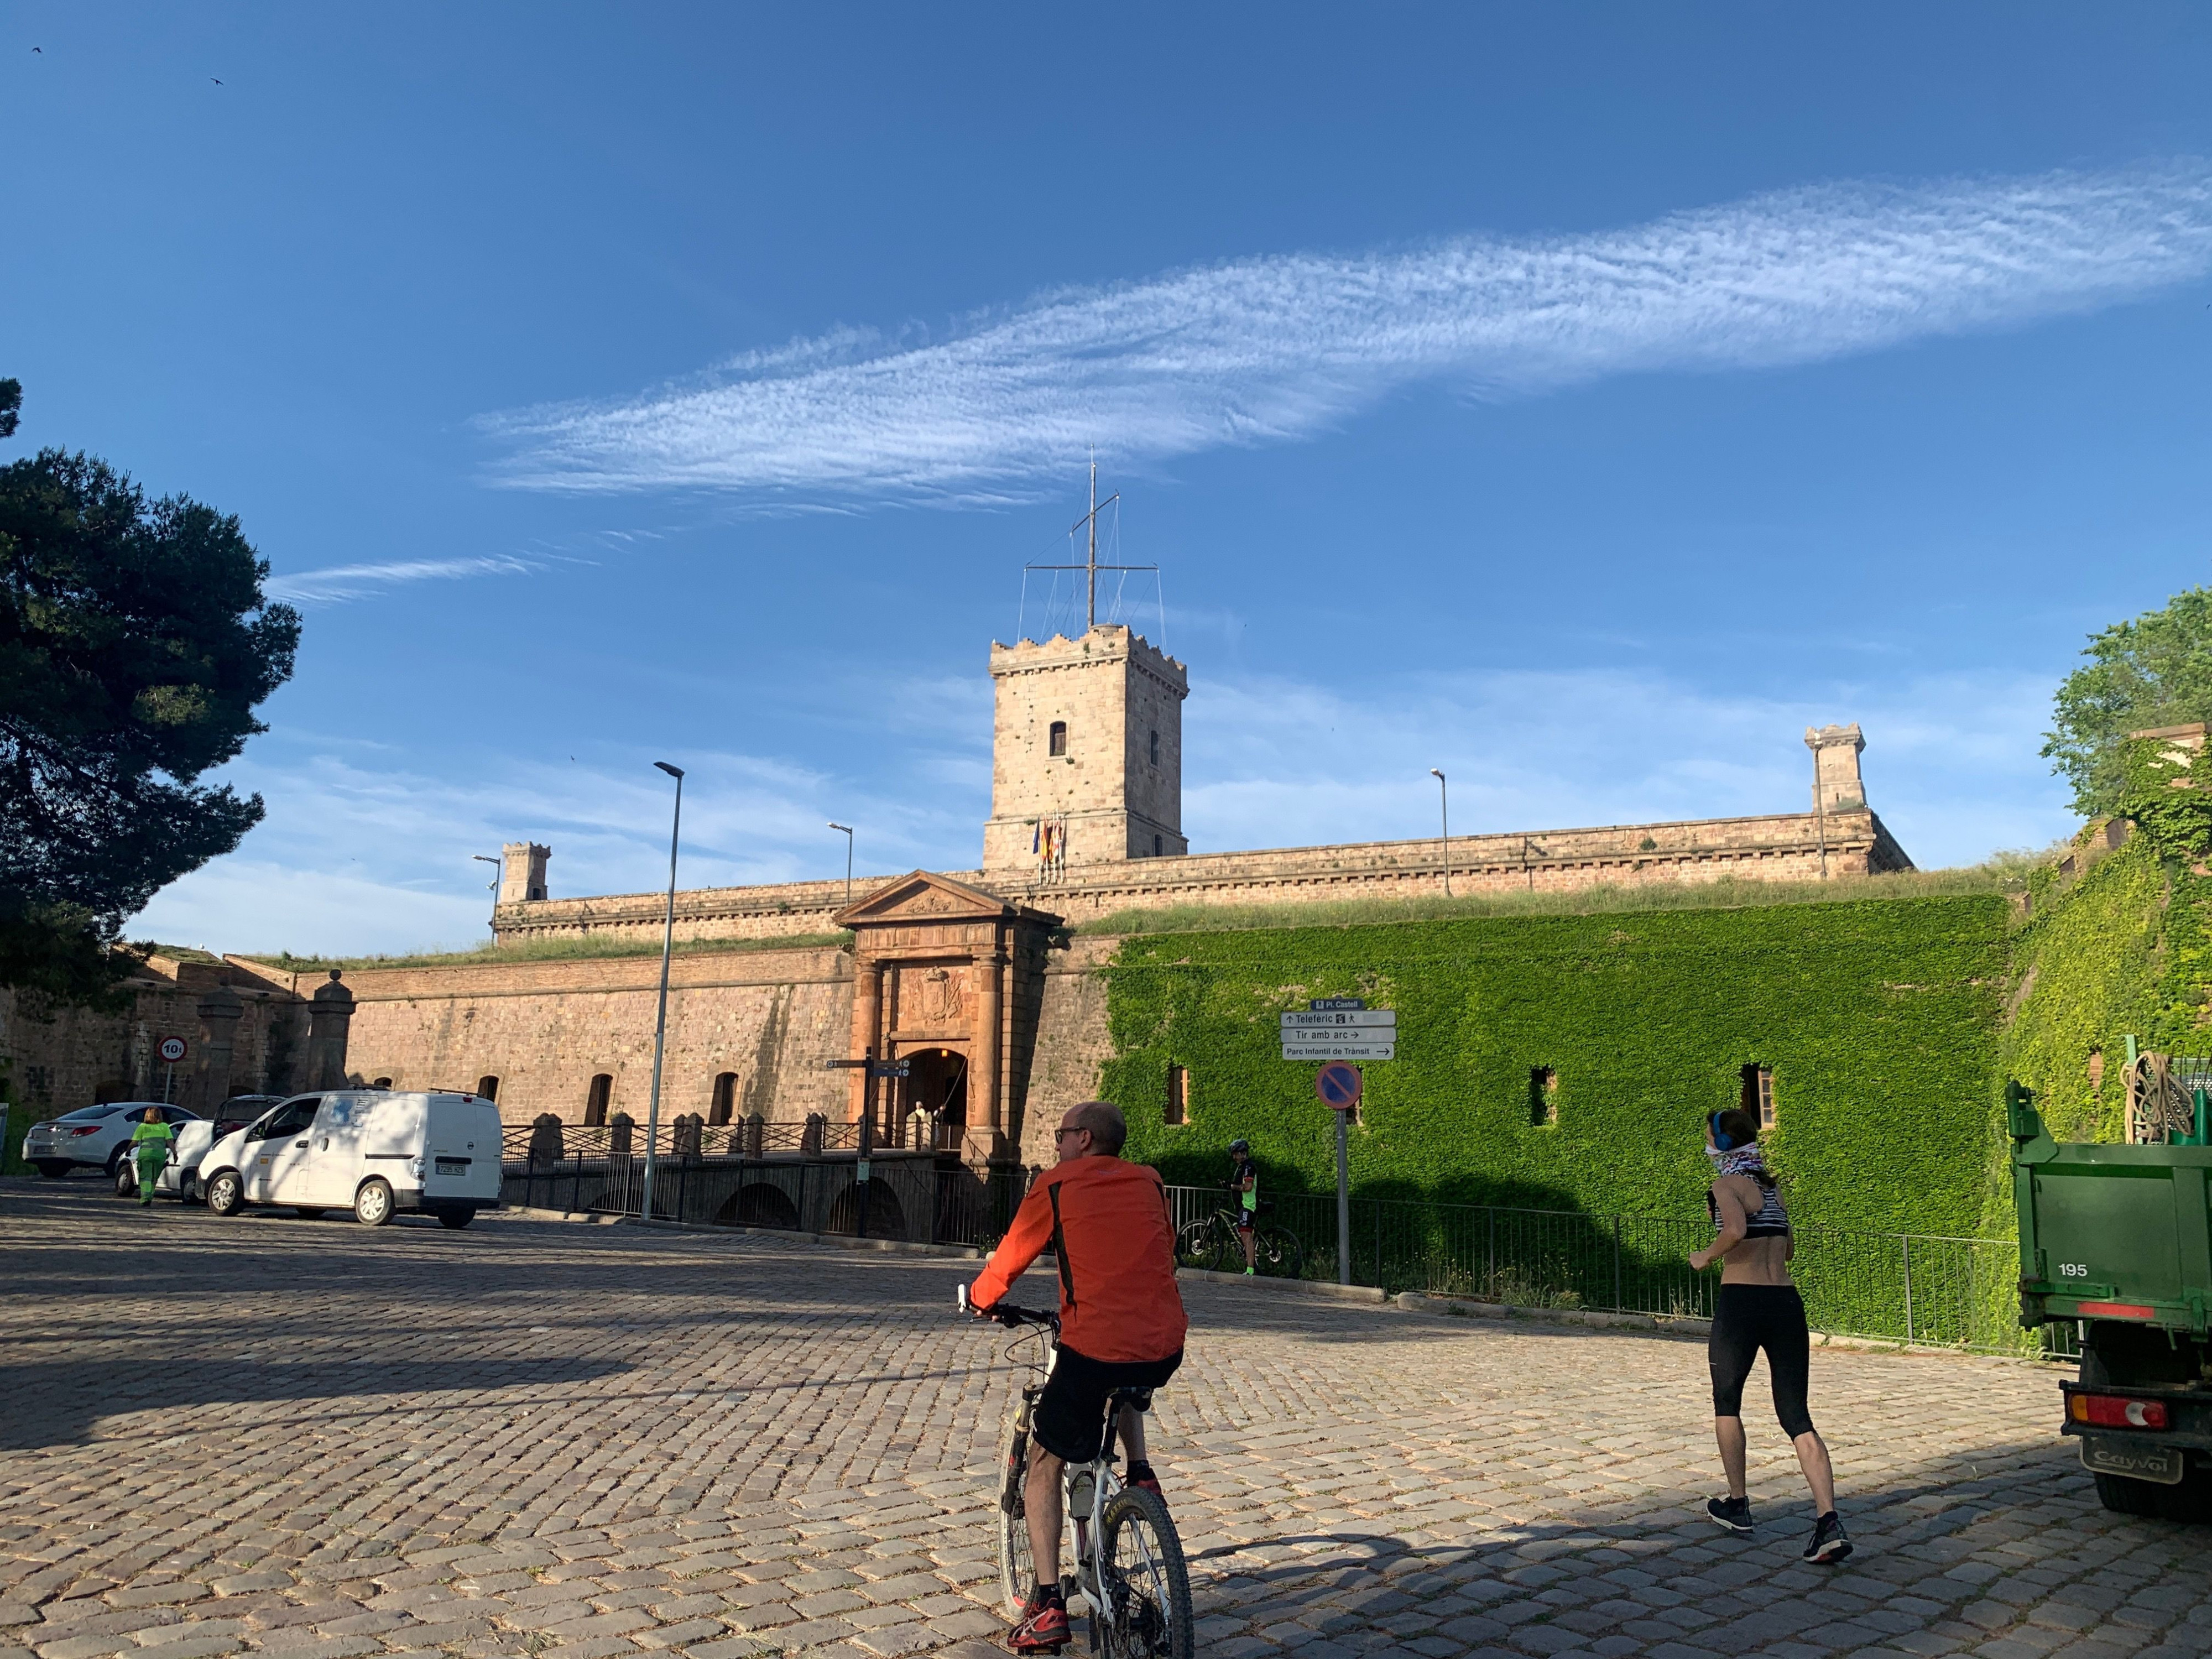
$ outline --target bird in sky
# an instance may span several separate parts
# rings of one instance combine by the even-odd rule
[[[33,52],[42,55],[42,48],[34,45],[31,49]]]
[[[218,77],[210,76],[210,80],[219,86],[224,84]]]

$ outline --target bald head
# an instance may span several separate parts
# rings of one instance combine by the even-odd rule
[[[1065,1113],[1060,1125],[1063,1156],[1074,1149],[1066,1142],[1084,1133],[1089,1136],[1088,1151],[1096,1155],[1118,1156],[1127,1139],[1127,1121],[1119,1108],[1103,1100],[1080,1103]]]

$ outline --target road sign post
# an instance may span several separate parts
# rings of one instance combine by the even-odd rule
[[[174,1066],[185,1059],[189,1046],[181,1036],[171,1036],[162,1039],[157,1048],[157,1053],[165,1063],[164,1103],[170,1103],[172,1098]]]
[[[1346,1285],[1351,1284],[1348,1188],[1348,1121],[1364,1091],[1364,1076],[1351,1065],[1338,1060],[1322,1066],[1316,1079],[1316,1096],[1333,1109],[1336,1116],[1337,1212],[1339,1283]]]

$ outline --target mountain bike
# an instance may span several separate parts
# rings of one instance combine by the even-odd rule
[[[1233,1210],[1223,1206],[1204,1218],[1187,1224],[1178,1233],[1176,1248],[1178,1264],[1221,1272],[1241,1272],[1245,1264]],[[1295,1279],[1303,1277],[1303,1248],[1295,1235],[1271,1223],[1256,1228],[1254,1266],[1260,1275]],[[1262,1203],[1262,1214],[1271,1206]]]
[[[1071,1620],[1087,1611],[1091,1652],[1103,1659],[1192,1659],[1195,1637],[1188,1572],[1181,1541],[1164,1499],[1148,1490],[1123,1485],[1112,1466],[1121,1409],[1149,1405],[1149,1389],[1120,1389],[1109,1395],[1098,1456],[1085,1464],[1068,1464],[1064,1470],[1064,1540],[1073,1534],[1075,1571],[1060,1577]],[[1058,1354],[1059,1316],[1000,1303],[985,1315],[1006,1327],[1040,1340],[1042,1358],[1026,1358],[1037,1379],[1024,1388],[1012,1421],[998,1501],[998,1540],[1002,1590],[1010,1616],[1019,1619],[1036,1575],[1029,1537],[1024,1492],[1033,1411]],[[973,1313],[963,1283],[957,1298],[963,1313]]]

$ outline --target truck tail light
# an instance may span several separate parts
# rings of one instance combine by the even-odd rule
[[[2154,1316],[2155,1310],[2149,1305],[2109,1302],[2083,1302],[2078,1304],[2078,1314],[2085,1317],[2150,1320]]]
[[[2164,1401],[2132,1399],[2124,1396],[2075,1393],[2069,1396],[2069,1413],[2074,1421],[2091,1425],[2124,1429],[2164,1430],[2170,1425],[2167,1410]]]

